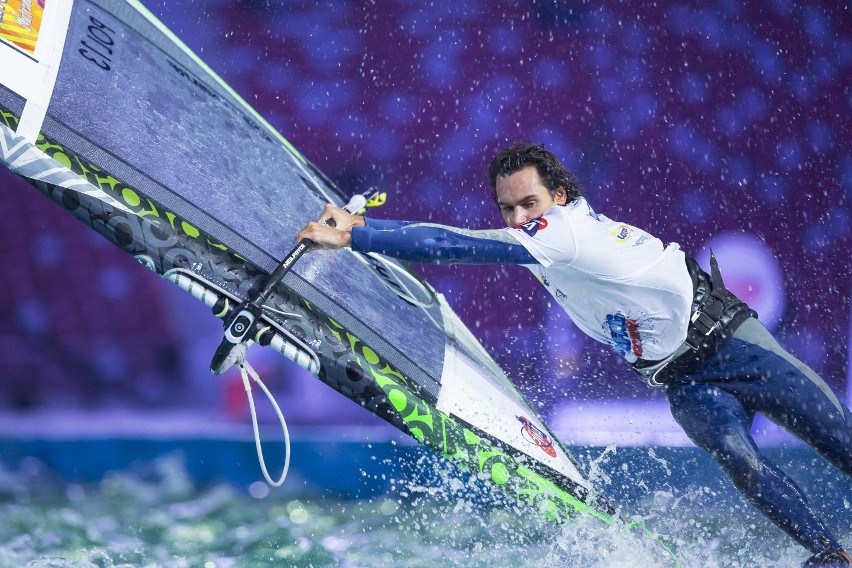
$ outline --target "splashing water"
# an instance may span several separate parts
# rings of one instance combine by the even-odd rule
[[[143,566],[223,568],[233,566],[476,566],[666,566],[654,542],[621,524],[609,527],[583,514],[558,527],[493,490],[472,476],[463,475],[432,454],[422,454],[406,463],[385,496],[356,500],[300,493],[296,482],[276,491],[255,483],[246,491],[225,483],[202,486],[193,482],[179,453],[133,470],[106,475],[99,483],[85,485],[63,482],[33,459],[24,462],[19,472],[0,472],[0,567],[118,567]],[[684,567],[799,566],[807,553],[732,495],[712,486],[684,483],[685,489],[640,489],[623,518],[642,521],[673,544]],[[610,448],[587,452],[602,473],[597,481],[615,494],[624,480],[640,481],[669,470],[676,479],[681,469],[658,449],[636,449],[631,452]],[[848,524],[840,538],[847,543],[852,535]],[[844,518],[851,518],[847,499]],[[630,458],[619,466],[617,456]]]

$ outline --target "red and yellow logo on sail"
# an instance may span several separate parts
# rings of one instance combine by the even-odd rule
[[[13,45],[30,54],[34,53],[43,15],[45,0],[0,0],[0,39]]]

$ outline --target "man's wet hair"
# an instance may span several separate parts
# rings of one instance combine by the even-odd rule
[[[489,180],[493,191],[492,197],[497,201],[496,186],[498,178],[509,176],[529,166],[534,166],[543,184],[552,194],[560,187],[564,188],[568,197],[566,203],[570,203],[583,194],[574,175],[567,171],[554,154],[546,149],[544,145],[522,141],[517,142],[502,150],[492,159],[488,171]]]

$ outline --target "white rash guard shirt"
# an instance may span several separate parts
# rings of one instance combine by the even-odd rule
[[[611,346],[631,364],[639,358],[653,361],[665,359],[685,341],[693,296],[692,283],[685,262],[685,255],[677,244],[664,245],[661,240],[636,227],[610,219],[593,211],[584,198],[579,198],[567,205],[551,207],[545,214],[518,227],[505,229],[526,248],[539,264],[525,264],[546,288],[575,324],[588,336]]]

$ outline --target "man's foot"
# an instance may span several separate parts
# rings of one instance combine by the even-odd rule
[[[845,567],[852,566],[852,557],[846,551],[824,551],[811,556],[803,565],[803,567],[811,567],[818,566],[843,568]]]

